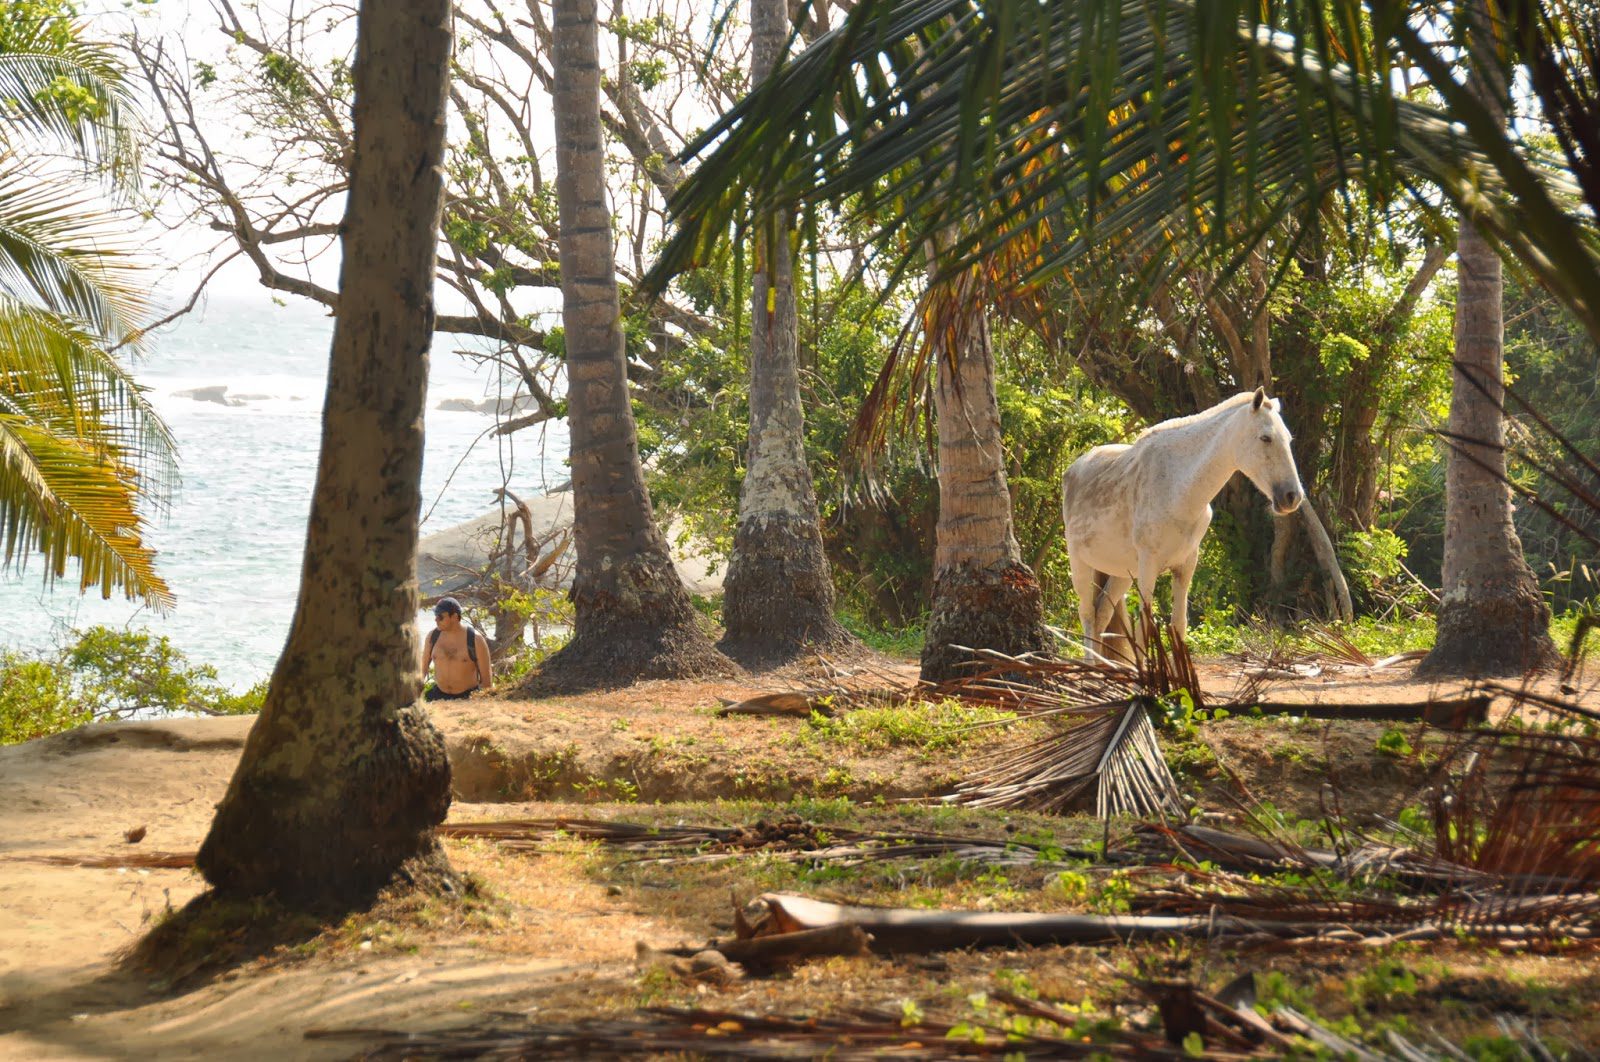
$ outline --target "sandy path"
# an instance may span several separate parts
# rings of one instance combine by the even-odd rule
[[[151,850],[192,852],[200,843],[254,718],[107,724],[0,751],[0,1007],[0,1059],[87,1058],[347,1058],[359,1047],[351,1041],[307,1041],[307,1028],[381,1025],[426,1028],[459,1023],[466,1012],[497,1008],[524,1009],[554,982],[594,976],[599,967],[547,958],[522,958],[434,946],[412,954],[316,962],[263,972],[239,969],[194,991],[174,996],[115,966],[115,958],[171,905],[178,908],[202,890],[199,877],[190,870],[68,867],[30,861],[37,854],[99,856]],[[148,831],[137,847],[124,840],[124,832],[141,825]]]

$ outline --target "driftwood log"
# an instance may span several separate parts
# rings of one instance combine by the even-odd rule
[[[1270,702],[1252,702],[1244,710],[1250,714],[1271,715],[1288,715],[1327,720],[1406,722],[1423,723],[1445,729],[1465,729],[1486,723],[1492,698],[1486,694],[1417,702],[1396,702],[1363,704]]]

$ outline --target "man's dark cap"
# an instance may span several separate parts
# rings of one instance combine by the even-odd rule
[[[457,600],[451,597],[445,597],[438,600],[433,607],[433,611],[436,616],[447,614],[461,614],[461,608]]]

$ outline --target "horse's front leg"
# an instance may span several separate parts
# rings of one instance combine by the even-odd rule
[[[1131,576],[1108,576],[1103,592],[1108,602],[1109,622],[1102,628],[1107,633],[1102,642],[1107,657],[1134,665],[1135,629],[1130,621],[1126,605],[1126,594],[1134,582]]]
[[[1145,636],[1147,619],[1151,633],[1155,631],[1156,618],[1154,608],[1154,593],[1160,570],[1154,558],[1142,552],[1138,559],[1138,568],[1136,578],[1141,608],[1141,615],[1136,634],[1136,643],[1141,654],[1147,650]]]
[[[1199,553],[1198,549],[1173,570],[1172,595],[1172,627],[1177,637],[1181,639],[1186,636],[1188,596],[1193,576],[1199,560]]]

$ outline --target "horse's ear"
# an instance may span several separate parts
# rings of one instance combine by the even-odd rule
[[[1258,387],[1254,393],[1253,410],[1259,410],[1262,406],[1266,398],[1265,387]]]

